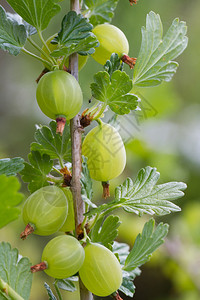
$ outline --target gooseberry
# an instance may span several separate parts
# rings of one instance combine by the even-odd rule
[[[96,49],[94,54],[92,54],[92,57],[99,63],[103,65],[105,64],[107,60],[109,60],[112,54],[113,53],[117,53],[120,58],[125,54],[128,54],[129,50],[129,44],[127,39],[123,32],[117,27],[113,25],[109,24],[101,24],[96,26],[93,30],[93,32],[97,38],[100,44]]]
[[[58,49],[58,44],[52,44],[51,42],[57,34],[54,34],[54,35],[48,38],[46,42],[46,44],[51,53],[53,51]],[[78,55],[78,67],[79,71],[84,67],[88,59],[88,56]],[[68,68],[69,68],[69,58],[67,58],[65,62],[65,67]],[[46,47],[44,46],[43,45],[42,50],[47,54],[49,54]],[[56,59],[59,66],[62,60],[62,57],[60,57]],[[41,54],[41,59],[42,57],[45,61],[46,59],[46,58],[44,54]],[[48,69],[49,69],[49,65],[44,63],[44,66]]]
[[[117,290],[120,286],[122,282],[122,270],[119,262],[114,254],[108,249],[102,245],[95,243],[90,243],[84,248],[85,252],[85,259],[83,264],[79,271],[80,278],[87,289],[91,292],[96,295],[105,297],[111,294]]]
[[[83,248],[77,239],[71,236],[66,235],[62,235],[54,238],[46,245],[43,251],[42,256],[42,263],[31,267],[31,270],[33,273],[38,271],[43,270],[50,276],[55,278],[62,279],[67,278],[77,273],[82,265],[85,257],[85,253]]]
[[[90,173],[91,178],[100,181],[106,182],[120,175],[124,169],[126,162],[126,153],[124,145],[120,135],[116,129],[110,125],[103,123],[92,129],[86,136],[83,142],[82,149],[82,154],[88,158],[87,162]]]
[[[32,232],[36,234],[44,236],[52,234],[59,230],[63,225],[67,217],[68,211],[68,204],[67,199],[63,191],[59,188],[55,186],[47,186],[43,187],[36,191],[27,198],[23,207],[22,215],[24,222],[27,226],[25,230],[21,235],[21,238],[24,239]]]
[[[64,71],[60,70],[55,70],[57,71],[52,71],[45,74],[40,80],[37,87],[36,96],[38,104],[43,113],[47,116],[52,119],[56,119],[60,117],[64,117],[67,121],[68,120],[72,119],[79,111],[82,105],[83,98],[81,89],[77,80],[70,74]]]

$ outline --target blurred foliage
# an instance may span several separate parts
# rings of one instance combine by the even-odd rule
[[[165,83],[158,87],[138,90],[141,100],[141,110],[127,118],[122,119],[123,127],[120,131],[126,143],[127,155],[127,168],[122,176],[111,182],[111,196],[116,185],[121,184],[127,176],[134,178],[139,169],[149,165],[157,168],[161,175],[160,183],[174,180],[187,182],[188,187],[185,197],[177,202],[182,208],[182,212],[163,217],[157,221],[170,222],[170,233],[165,244],[142,269],[142,275],[135,280],[136,289],[135,300],[145,299],[150,300],[199,300],[200,290],[200,254],[199,250],[200,242],[200,201],[199,197],[200,165],[200,121],[199,117],[200,109],[199,99],[200,89],[199,81],[200,73],[200,62],[199,58],[200,46],[199,36],[200,32],[199,20],[200,2],[196,0],[191,1],[185,0],[140,0],[137,5],[130,7],[128,1],[120,0],[112,23],[120,28],[126,35],[130,44],[130,56],[137,57],[141,40],[141,26],[145,25],[146,14],[152,10],[160,14],[164,27],[164,32],[168,28],[174,18],[178,17],[186,22],[188,26],[189,44],[187,49],[178,59],[180,66],[171,83]],[[27,156],[30,150],[30,143],[34,141],[35,124],[48,124],[50,120],[41,113],[35,100],[36,79],[44,67],[41,64],[22,54],[17,58],[0,51],[0,158],[20,156],[27,160]],[[52,236],[46,238],[33,236],[26,241],[21,241],[18,236],[23,229],[22,220],[11,223],[0,231],[0,241],[4,240],[11,243],[12,247],[17,247],[22,255],[29,257],[33,264],[38,262],[45,245]],[[147,219],[120,213],[120,218],[123,222],[120,228],[119,240],[133,244],[136,236]],[[83,90],[86,107],[91,96],[89,87],[95,73],[103,68],[90,57],[87,64],[80,73],[80,83]],[[51,280],[44,274],[37,274],[34,278],[31,300],[41,300],[48,299],[45,289],[40,283],[45,281],[52,286]],[[48,30],[44,34],[46,38],[59,31],[61,20],[66,11],[64,11],[55,17]],[[101,183],[94,183],[94,197],[97,203],[101,203]],[[66,0],[60,3],[68,11],[70,2]],[[2,0],[1,3],[7,10],[11,10],[6,1]],[[23,184],[23,191],[27,192],[26,186]],[[68,296],[63,294],[63,298],[68,300]],[[131,76],[132,71],[127,70]]]

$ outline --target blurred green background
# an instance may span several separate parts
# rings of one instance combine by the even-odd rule
[[[168,222],[170,226],[170,231],[165,244],[142,269],[142,275],[135,280],[136,290],[134,300],[200,300],[200,198],[199,194],[200,176],[200,105],[199,101],[200,89],[199,79],[200,75],[200,1],[176,0],[139,0],[138,4],[130,7],[128,0],[120,0],[112,23],[120,28],[127,36],[130,46],[130,56],[137,57],[141,40],[141,26],[145,25],[146,14],[151,10],[160,14],[165,32],[176,17],[187,22],[188,28],[189,43],[188,47],[178,60],[180,66],[171,83],[164,83],[158,87],[138,90],[141,99],[142,111],[121,118],[122,127],[120,132],[124,139],[126,145],[128,161],[126,169],[121,177],[111,183],[111,193],[117,184],[121,184],[127,176],[134,178],[139,170],[148,165],[156,167],[161,174],[160,183],[170,181],[185,181],[188,186],[185,197],[176,202],[181,206],[182,212],[163,217],[156,218],[157,222]],[[29,146],[33,139],[36,124],[47,124],[50,120],[41,113],[35,100],[36,80],[43,67],[40,63],[22,54],[16,58],[0,50],[0,158],[20,156],[26,159],[29,152]],[[23,221],[19,220],[0,230],[0,241],[9,241],[13,247],[17,247],[22,255],[29,257],[33,264],[39,263],[43,247],[53,236],[45,238],[36,236],[31,237],[26,241],[20,241],[19,235],[23,228]],[[120,216],[123,223],[120,228],[119,241],[126,242],[133,246],[136,235],[140,232],[147,217],[140,218],[129,214],[124,215],[119,211]],[[90,86],[94,73],[103,68],[90,58],[87,64],[80,73],[80,83],[84,94],[86,108],[90,97]],[[35,274],[34,279],[31,300],[36,300],[48,299],[43,286],[44,280],[51,284],[51,280],[44,274]],[[43,33],[46,38],[59,31],[62,16],[69,10],[69,0],[65,0],[61,3],[63,10],[50,24],[49,29]],[[101,185],[95,183],[95,193],[94,198],[96,202],[101,202]],[[5,1],[1,0],[0,4],[8,11],[12,11]],[[21,189],[28,195],[25,184]],[[64,299],[70,299],[68,295],[64,294]],[[78,300],[77,294],[73,300]]]

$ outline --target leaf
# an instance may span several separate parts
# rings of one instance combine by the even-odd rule
[[[25,26],[27,37],[33,35],[37,33],[37,32],[36,28],[31,25],[25,21],[24,21],[20,15],[15,13],[15,14],[8,12],[6,12],[7,17],[19,23],[19,24],[23,24]]]
[[[11,54],[15,56],[19,54],[26,41],[26,30],[23,24],[20,23],[20,21],[10,17],[10,15],[6,15],[4,8],[0,5],[0,48],[5,51],[7,51]]]
[[[36,0],[38,1],[32,0],[7,0],[7,1],[18,14],[28,23],[34,27],[39,31],[41,31],[45,29],[48,25],[50,21],[60,10],[60,6],[54,2],[56,1],[51,0]]]
[[[124,268],[122,268],[126,271],[131,271],[147,262],[150,258],[152,254],[158,247],[164,243],[164,239],[168,232],[168,224],[159,223],[159,224],[153,232],[155,222],[152,218],[149,221],[145,223],[142,233],[138,235],[136,239],[133,247],[125,262]]]
[[[147,167],[144,169],[140,170],[134,183],[129,177],[123,184],[116,188],[115,195],[116,200],[120,202],[125,211],[129,212],[133,212],[141,216],[144,213],[152,215],[154,214],[161,215],[169,214],[171,212],[176,212],[181,210],[178,206],[168,200],[173,201],[183,196],[184,194],[182,191],[186,189],[186,184],[181,182],[170,182],[165,184],[157,185],[156,184],[160,176],[160,173],[156,171],[156,168]]]
[[[98,220],[92,230],[91,234],[91,238],[92,242],[95,242],[100,243],[106,247],[110,249],[110,247],[113,243],[118,234],[118,227],[119,227],[121,223],[119,217],[117,216],[109,215],[104,221],[102,217]]]
[[[133,281],[135,277],[135,273],[131,274],[131,272],[123,272],[123,278],[122,283],[119,289],[122,292],[127,296],[129,297],[133,297],[133,296],[135,292],[135,286],[133,282]],[[137,274],[140,275],[140,272]]]
[[[55,57],[63,56],[67,57],[73,53],[77,52],[82,55],[92,54],[95,50],[94,47],[98,46],[98,42],[95,36],[91,31],[93,27],[86,18],[84,18],[81,14],[77,14],[75,11],[71,11],[62,19],[62,26],[60,31],[57,36],[53,39],[51,43],[59,45],[59,49],[52,51],[51,55]]]
[[[20,296],[24,298],[24,300],[28,300],[29,299],[32,282],[32,277],[33,277],[31,272],[30,269],[31,264],[28,258],[24,257],[22,257],[18,254],[18,250],[16,248],[12,249],[11,250],[11,246],[9,243],[1,242],[0,245],[0,277],[12,287]]]
[[[21,211],[17,206],[22,202],[23,198],[23,194],[19,193],[18,191],[20,188],[20,184],[17,178],[13,176],[7,177],[3,174],[4,175],[0,175],[0,228],[4,227],[4,226],[18,218]]]
[[[25,182],[29,182],[28,188],[31,193],[44,186],[50,185],[47,181],[47,175],[51,170],[53,165],[53,161],[51,159],[50,161],[50,156],[46,154],[41,155],[38,151],[31,151],[31,152],[28,156],[28,157],[30,164],[29,164],[25,162],[25,167],[20,173],[22,176],[22,180]]]
[[[16,175],[16,173],[20,172],[24,167],[24,160],[22,158],[18,157],[10,159],[11,158],[0,159],[0,175],[3,174],[7,175],[8,176]]]
[[[55,159],[71,161],[71,148],[70,129],[69,127],[66,123],[64,131],[62,137],[61,135],[56,133],[56,123],[55,121],[51,121],[49,125],[49,127],[45,126],[38,126],[38,128],[36,132],[34,138],[35,136],[36,143],[32,143],[31,146],[31,150],[36,151],[40,151],[41,155],[45,154],[49,155],[51,159]]]
[[[133,79],[133,84],[142,87],[159,85],[163,81],[170,81],[175,73],[179,63],[172,61],[177,57],[184,51],[187,46],[188,42],[188,38],[186,36],[187,30],[186,23],[178,20],[178,18],[174,20],[171,26],[164,37],[162,38],[163,34],[163,30],[161,21],[159,15],[151,11],[147,16],[146,21],[146,28],[142,27],[142,42],[140,51],[134,68]]]
[[[124,63],[122,62],[121,64],[121,61],[117,53],[113,53],[110,58],[110,60],[107,60],[106,64],[104,65],[104,69],[108,74],[109,72],[110,77],[111,77],[114,71],[118,70],[123,71],[123,67]]]
[[[138,268],[137,268],[132,271],[128,272],[129,271],[122,271],[123,276],[123,280],[121,285],[119,289],[122,292],[126,295],[132,298],[135,292],[135,286],[133,282],[133,281],[137,275],[138,277],[141,273],[140,269]],[[120,263],[123,269],[125,261],[130,252],[129,253],[130,246],[124,243],[119,243],[115,241],[113,245],[113,252],[119,257]]]
[[[45,282],[44,285],[47,291],[49,298],[49,300],[57,300],[57,299],[53,293],[49,285]]]
[[[113,72],[111,78],[106,71],[101,71],[94,75],[94,83],[91,84],[92,96],[96,99],[109,105],[110,109],[116,113],[121,115],[127,114],[132,110],[136,109],[137,105],[138,97],[128,92],[132,89],[132,82],[127,74],[118,70]]]
[[[121,243],[114,241],[112,248],[112,252],[118,256],[121,266],[123,267],[126,259],[130,252],[129,249],[130,251],[130,247],[129,245],[125,243]]]
[[[25,27],[26,31],[28,37],[37,33],[37,29],[25,21],[23,19],[23,23]]]
[[[110,211],[115,209],[121,207],[126,211],[130,213],[134,213],[138,215],[147,214],[153,215],[154,214],[159,215],[163,215],[168,214],[172,212],[176,212],[182,210],[178,206],[171,202],[172,201],[178,199],[184,195],[183,191],[187,187],[185,183],[179,182],[171,182],[159,185],[156,184],[160,176],[160,173],[156,171],[156,168],[147,167],[140,170],[134,183],[130,178],[126,179],[123,184],[115,189],[115,199],[107,204],[104,204],[95,209],[93,209],[85,215],[91,216],[97,213],[99,214],[103,212]]]
[[[92,203],[93,192],[92,183],[92,182],[89,171],[87,164],[87,158],[83,156],[81,157],[83,158],[82,167],[81,182],[82,188],[81,190],[82,200],[90,206],[88,207],[96,207],[96,205]]]
[[[57,287],[66,291],[72,292],[76,291],[76,288],[73,282],[76,281],[78,281],[78,276],[74,276],[64,279],[56,279],[55,283],[53,284],[57,285]]]
[[[119,0],[84,0],[84,4],[86,8],[86,10],[82,13],[88,18],[89,18],[90,23],[91,23],[95,26],[106,22],[110,23],[114,15],[114,11],[117,5],[118,1]]]

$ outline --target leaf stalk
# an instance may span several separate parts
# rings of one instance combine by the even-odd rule
[[[20,300],[24,300],[24,298],[23,298],[9,285],[4,280],[0,278],[0,289],[3,294],[10,297],[11,299]]]

